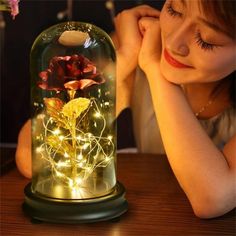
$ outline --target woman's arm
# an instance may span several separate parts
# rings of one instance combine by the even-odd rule
[[[145,72],[148,78],[154,107],[165,149],[171,166],[179,182],[189,199],[196,215],[203,218],[207,218],[219,216],[233,209],[236,205],[236,185],[235,181],[236,177],[236,135],[228,142],[222,152],[217,148],[208,136],[193,113],[180,87],[167,81],[160,73],[159,69],[159,61],[160,51],[156,46],[160,40],[156,34],[160,34],[157,25],[150,21],[146,21],[140,24],[145,30],[142,47],[140,53],[139,62],[141,67]],[[152,54],[159,51],[159,54]]]
[[[226,145],[222,153],[214,144],[203,129],[199,122],[194,115],[180,88],[175,85],[171,84],[159,75],[152,72],[148,75],[150,84],[152,97],[155,111],[164,145],[169,161],[178,180],[188,197],[191,203],[196,215],[203,218],[219,216],[227,212],[235,207],[236,191],[235,181],[236,175],[236,157],[235,153],[236,147],[236,136]]]
[[[29,119],[24,125],[21,129],[18,136],[18,142],[16,152],[15,161],[16,159],[16,164],[18,169],[22,175],[28,178],[31,178],[32,176],[32,171],[31,162],[32,164],[31,155],[31,120]]]

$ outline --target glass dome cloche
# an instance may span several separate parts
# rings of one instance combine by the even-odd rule
[[[122,184],[116,180],[116,134],[115,99],[116,95],[115,68],[115,51],[110,37],[101,29],[92,24],[81,22],[66,22],[52,26],[41,33],[36,39],[32,47],[30,58],[31,82],[31,108],[32,130],[32,182],[25,187],[25,200],[23,204],[23,210],[34,220],[69,223],[92,222],[117,218],[127,210],[127,202],[124,196],[125,190]]]

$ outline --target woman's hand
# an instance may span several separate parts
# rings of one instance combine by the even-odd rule
[[[162,47],[161,46],[161,32],[160,27],[159,18],[149,17],[144,17],[139,20],[139,27],[143,37],[141,48],[139,54],[138,61],[141,68],[146,74],[148,77],[148,73],[153,70],[157,70],[159,67],[160,60]]]
[[[120,63],[121,68],[123,72],[126,76],[136,69],[138,62],[138,57],[140,49],[142,42],[142,35],[140,31],[139,24],[139,20],[143,17],[159,17],[160,13],[159,11],[151,7],[146,5],[142,5],[129,10],[125,10],[118,14],[115,19],[116,39],[116,49],[118,58],[117,58]]]
[[[112,37],[116,48],[117,62],[116,68],[117,86],[117,115],[125,108],[130,106],[130,104],[132,93],[135,74],[135,71],[138,65],[138,57],[140,49],[142,42],[142,35],[139,27],[139,23],[140,18],[147,16],[152,17],[159,17],[160,12],[153,8],[149,6],[143,5],[124,11],[117,15],[115,19],[115,23],[116,31]]]

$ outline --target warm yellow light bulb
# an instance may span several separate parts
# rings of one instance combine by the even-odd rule
[[[42,151],[42,147],[41,146],[36,148],[36,153],[41,153]]]
[[[82,178],[77,178],[76,181],[77,184],[81,184],[82,182]]]
[[[84,165],[84,163],[82,161],[80,164],[79,162],[79,167],[81,167],[81,169]]]
[[[64,157],[67,157],[65,158],[69,157],[68,153],[65,152]]]
[[[56,164],[58,168],[63,167],[67,167],[69,165],[67,164],[69,163],[60,161]]]
[[[43,120],[45,117],[45,115],[43,114],[39,114],[38,116],[37,114],[37,119]]]
[[[69,185],[72,189],[73,187],[73,180],[71,179],[69,179]]]
[[[88,148],[89,147],[89,143],[85,143],[83,146],[83,148],[84,150]]]
[[[60,134],[60,130],[59,129],[55,129],[53,132],[54,135],[56,135]]]
[[[56,171],[56,175],[59,177],[63,177],[63,174],[59,173],[61,172]]]
[[[93,115],[97,118],[101,117],[101,113],[99,112],[97,112]]]

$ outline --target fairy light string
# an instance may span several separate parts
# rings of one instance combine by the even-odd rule
[[[74,119],[67,125],[71,127],[65,136],[65,129],[57,126],[56,121],[52,118],[48,119],[47,115],[39,115],[39,119],[43,120],[44,132],[43,137],[36,137],[36,139],[40,139],[44,142],[40,146],[36,148],[36,151],[44,161],[46,161],[48,167],[51,171],[55,179],[56,180],[60,179],[69,186],[73,187],[77,187],[89,177],[93,173],[96,168],[100,167],[104,168],[108,166],[113,157],[115,148],[113,137],[110,135],[104,137],[104,131],[106,127],[106,120],[104,116],[101,112],[95,98],[90,100],[90,104],[80,119]],[[95,135],[90,132],[85,132],[80,129],[81,124],[86,116],[90,115],[91,110],[92,112],[94,121],[101,123],[98,135]],[[72,173],[68,175],[68,169]],[[97,126],[95,131],[98,131]],[[54,129],[50,126],[56,127]]]

